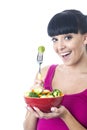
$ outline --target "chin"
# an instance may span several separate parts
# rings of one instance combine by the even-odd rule
[[[70,62],[64,62],[63,61],[64,65],[68,66],[72,66],[76,63]]]

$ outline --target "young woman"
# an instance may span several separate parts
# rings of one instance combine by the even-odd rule
[[[42,70],[42,76],[44,83],[45,88],[51,90],[56,89],[60,89],[64,94],[64,99],[60,107],[59,108],[53,107],[51,108],[51,112],[49,113],[44,113],[37,108],[35,106],[33,111],[33,109],[29,107],[27,111],[24,123],[24,130],[87,130],[87,79],[87,25],[86,16],[79,11],[78,10],[74,10],[70,9],[72,10],[66,10],[59,13],[53,16],[48,25],[48,35],[52,38],[54,51],[56,52],[59,57],[63,60],[63,64],[59,65],[53,65],[46,67],[45,66]],[[36,82],[41,83],[41,80]]]

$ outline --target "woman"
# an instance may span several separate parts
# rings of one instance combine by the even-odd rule
[[[56,89],[60,89],[64,94],[64,99],[60,107],[59,108],[53,107],[51,108],[51,112],[49,113],[44,113],[38,109],[39,108],[34,107],[34,111],[31,107],[28,108],[24,123],[24,130],[87,130],[87,79],[87,29],[86,16],[79,11],[78,10],[74,10],[70,9],[72,10],[66,10],[55,15],[53,17],[50,21],[48,25],[48,35],[52,38],[54,51],[59,55],[63,62],[63,64],[59,65],[53,65],[46,67],[42,69],[42,76],[44,83],[45,88],[51,90]],[[37,80],[37,83],[42,83],[42,82]]]

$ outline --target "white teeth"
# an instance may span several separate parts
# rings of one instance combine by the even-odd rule
[[[64,56],[70,54],[70,52],[64,52],[66,53],[61,53],[61,56]]]

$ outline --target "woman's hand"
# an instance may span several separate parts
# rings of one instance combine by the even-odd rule
[[[37,120],[38,116],[37,118],[37,114],[31,107],[27,107],[26,106],[27,110],[24,122],[23,121],[23,126],[24,130],[36,130]]]
[[[36,126],[37,120],[38,118],[42,118],[47,119],[59,117],[66,123],[69,129],[70,130],[74,130],[72,129],[77,130],[77,129],[82,130],[87,130],[87,129],[82,126],[72,115],[68,110],[69,109],[67,109],[63,106],[58,107],[60,108],[53,107],[51,108],[51,112],[49,113],[44,113],[39,109],[36,107],[33,108],[33,110],[30,106],[28,110],[29,113],[28,118],[26,117],[27,118],[25,122],[24,128],[26,129],[23,130],[27,130],[26,128],[27,128],[28,126],[28,130],[30,129],[32,128],[32,130],[36,130]],[[30,120],[30,125],[29,123]]]
[[[41,111],[39,111],[41,110],[36,107],[34,107],[36,117],[40,118],[44,118],[47,119],[59,117],[62,118],[66,115],[68,111],[64,106],[60,106],[59,108],[55,107],[53,107],[51,108],[51,112],[49,113],[44,113]]]
[[[34,83],[36,85],[43,86],[44,83],[43,80],[36,79]]]
[[[27,117],[30,116],[30,115],[35,118],[38,118],[38,114],[37,113],[34,109],[29,106],[27,106],[26,109],[27,109],[27,113],[25,117],[25,118],[29,118]]]
[[[43,80],[35,79],[34,84],[32,88],[40,88],[44,89],[43,86],[44,84]]]

